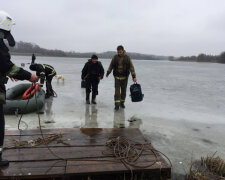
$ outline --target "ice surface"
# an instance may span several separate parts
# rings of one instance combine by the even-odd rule
[[[114,113],[114,81],[112,73],[109,78],[104,78],[99,85],[99,94],[97,97],[97,105],[85,105],[85,90],[80,88],[81,84],[80,76],[82,68],[87,59],[71,58],[37,57],[36,62],[41,63],[46,63],[54,66],[58,74],[66,76],[64,82],[53,79],[53,87],[59,97],[46,100],[46,105],[41,116],[42,124],[44,128],[71,128],[88,127],[111,128],[115,127],[124,128],[140,128],[145,135],[150,139],[156,148],[166,154],[171,159],[174,166],[173,173],[185,174],[184,169],[191,162],[191,158],[199,158],[204,155],[212,155],[216,150],[221,157],[225,158],[225,87],[225,65],[221,64],[207,63],[179,62],[134,60],[133,62],[136,70],[138,82],[142,85],[144,95],[144,102],[132,103],[129,96],[129,87],[132,83],[131,77],[129,80],[126,103],[126,109]],[[23,116],[23,120],[28,124],[29,128],[38,128],[38,116],[34,113]],[[16,129],[19,117],[13,116],[6,116],[6,129]],[[30,62],[30,57],[13,57],[14,62],[18,65],[23,62],[26,63]],[[106,71],[111,60],[100,59]],[[11,87],[18,83],[9,82],[7,87]],[[26,128],[22,123],[21,127]]]

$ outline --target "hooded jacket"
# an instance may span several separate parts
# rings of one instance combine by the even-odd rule
[[[84,79],[85,79],[92,76],[99,77],[101,77],[101,80],[104,76],[104,69],[101,62],[99,61],[98,61],[95,63],[94,64],[90,58],[87,63],[85,65],[82,70],[82,73],[81,78]]]

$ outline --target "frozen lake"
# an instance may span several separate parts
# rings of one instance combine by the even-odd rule
[[[211,155],[215,152],[222,157],[225,158],[225,65],[221,64],[207,63],[181,62],[133,60],[137,75],[138,82],[142,85],[144,96],[144,101],[139,103],[132,103],[129,96],[129,87],[132,83],[131,76],[129,80],[127,94],[126,109],[114,113],[114,80],[111,73],[109,78],[104,78],[99,85],[99,94],[97,97],[97,105],[85,105],[85,90],[80,88],[80,78],[83,65],[88,59],[74,58],[37,57],[36,63],[46,63],[54,66],[58,74],[66,76],[65,82],[53,80],[53,88],[58,93],[58,98],[51,98],[46,101],[46,105],[41,116],[42,124],[44,128],[73,128],[88,127],[111,128],[115,127],[128,128],[140,128],[143,133],[151,140],[153,145],[159,150],[166,154],[171,160],[174,166],[173,173],[184,174],[187,170],[192,158],[200,159],[201,156]],[[38,127],[38,121],[36,113],[35,114],[24,115],[23,119],[28,125],[30,129]],[[6,129],[16,129],[19,117],[14,116],[6,116]],[[26,63],[30,62],[30,57],[22,57],[18,56],[11,59],[18,65],[23,62]],[[111,60],[103,59],[99,59],[102,63],[106,71]],[[18,83],[9,82],[7,86],[8,88]],[[29,69],[27,65],[25,69]]]

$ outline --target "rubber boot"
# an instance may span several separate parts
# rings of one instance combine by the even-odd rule
[[[96,95],[94,94],[92,94],[92,104],[97,104],[96,101]]]
[[[54,90],[52,90],[49,95],[54,97]]]
[[[50,94],[46,93],[45,95],[45,99],[48,99],[50,96]]]
[[[2,153],[0,156],[0,167],[4,166],[8,166],[9,165],[9,161],[7,160],[3,160],[2,157]]]
[[[124,102],[121,102],[120,107],[124,109],[125,107]]]
[[[119,106],[117,105],[115,105],[115,109],[114,107],[115,111],[117,111],[119,110]]]
[[[88,93],[86,93],[86,104],[90,104],[90,94]]]

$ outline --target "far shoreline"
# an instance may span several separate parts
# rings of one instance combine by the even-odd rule
[[[219,62],[213,60],[211,61],[204,61],[190,60],[179,60],[173,59],[175,60],[168,60],[171,61],[186,62],[191,62],[204,63],[219,63]],[[222,63],[220,63],[220,64],[221,64]]]
[[[172,59],[154,59],[156,60],[152,59],[153,60],[149,59],[138,59],[132,58],[132,57],[131,55],[131,59],[137,61],[170,61],[174,62],[172,61],[183,62],[188,62],[205,63],[213,63],[224,64],[219,62],[218,62],[214,60],[206,61],[189,60],[184,60],[174,59],[170,60]],[[81,57],[77,56],[58,56],[44,55],[39,53],[35,53],[36,56],[43,57],[48,57],[65,58],[87,58],[87,59],[91,57],[88,56]],[[19,53],[11,52],[9,53],[13,56],[32,56],[33,53]],[[99,57],[99,59],[111,59],[113,58],[105,57]]]
[[[36,56],[43,57],[49,57],[64,58],[85,58],[89,59],[88,58],[90,59],[90,57],[88,56],[81,57],[77,56],[55,56],[45,55],[37,53],[34,53]],[[25,56],[29,57],[27,56],[32,56],[33,53],[19,53],[10,52],[11,56]],[[138,59],[132,58],[132,57],[131,55],[131,59],[137,61],[135,60],[142,61],[169,61],[169,59],[154,59],[156,60],[152,59],[153,60],[149,59]],[[105,57],[99,57],[99,59],[111,59],[113,58]]]

